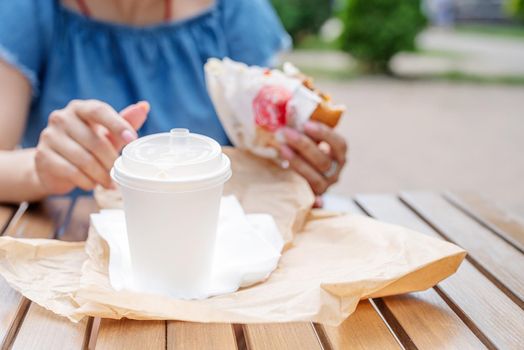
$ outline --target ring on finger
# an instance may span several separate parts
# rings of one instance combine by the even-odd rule
[[[337,172],[339,164],[338,163],[336,160],[332,160],[330,167],[327,171],[323,173],[323,175],[325,178],[329,178],[335,175]]]

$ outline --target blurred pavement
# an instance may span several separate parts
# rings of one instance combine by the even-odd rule
[[[464,74],[488,76],[504,76],[515,75],[524,76],[524,42],[523,38],[496,37],[472,33],[462,33],[444,29],[434,28],[425,31],[418,36],[417,41],[418,47],[426,54],[406,53],[397,55],[392,62],[392,68],[396,73],[405,75],[432,74],[451,72],[460,72]]]
[[[367,78],[346,82],[316,81],[320,87],[333,95],[335,101],[345,103],[348,107],[348,112],[338,130],[350,140],[350,163],[343,174],[341,181],[333,189],[333,193],[348,195],[359,193],[393,193],[402,190],[473,190],[490,198],[503,207],[524,218],[524,86],[482,85],[440,82],[406,81]]]

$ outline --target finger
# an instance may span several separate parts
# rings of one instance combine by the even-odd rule
[[[45,154],[46,162],[51,173],[54,173],[55,181],[61,181],[65,182],[65,185],[60,187],[66,187],[71,184],[86,191],[90,191],[95,187],[95,183],[92,181],[76,167],[50,148],[47,147],[39,149],[41,153]]]
[[[330,169],[332,161],[330,157],[319,149],[318,145],[309,137],[291,128],[284,128],[283,132],[287,143],[294,151],[298,153],[313,166],[317,170],[322,173],[326,172]]]
[[[335,183],[339,181],[340,175],[345,166],[348,162],[348,159],[346,154],[346,160],[345,158],[344,162],[340,163],[337,162],[337,168],[335,174],[331,176],[326,178],[330,185]],[[328,150],[327,151],[329,155],[332,159],[335,159],[336,157],[334,154],[333,150],[331,149],[329,145],[326,146],[328,146]]]
[[[330,145],[327,142],[323,141],[322,141],[318,143],[318,145],[319,149],[324,153],[328,155],[333,159],[335,159],[331,156],[332,154]]]
[[[53,151],[57,153],[84,173],[92,182],[100,184],[107,188],[111,185],[111,180],[108,172],[104,167],[91,153],[65,134],[55,133],[58,135],[51,135],[51,136],[47,144],[51,147]]]
[[[298,155],[289,147],[283,144],[280,149],[281,157],[289,162],[290,167],[306,179],[310,185],[313,191],[316,195],[320,195],[324,193],[328,188],[329,184],[324,177],[313,168],[308,162],[303,159]]]
[[[89,101],[74,101],[70,103],[70,105],[75,113],[83,121],[89,125],[96,124],[102,125],[104,127],[110,132],[115,139],[118,139],[125,144],[129,143],[137,138],[137,134],[130,124],[125,120],[109,105],[100,101],[91,100]]]
[[[130,105],[120,112],[121,117],[125,120],[137,131],[144,123],[147,118],[150,108],[149,103],[145,101],[141,101],[136,104]],[[101,134],[108,138],[111,143],[119,150],[126,144],[121,143],[118,138],[115,139],[107,130],[103,130]]]
[[[324,202],[322,196],[316,196],[315,199],[313,206],[313,208],[323,208],[324,204]]]
[[[141,101],[137,103],[129,106],[120,112],[121,117],[125,120],[137,131],[144,123],[150,110],[150,104],[146,101]]]
[[[347,152],[347,144],[345,140],[341,135],[337,133],[331,128],[321,123],[316,122],[312,121],[309,121],[304,124],[304,133],[314,140],[318,142],[324,141],[329,144],[334,156],[338,163],[341,164],[345,163],[346,154]]]
[[[91,128],[87,126],[80,119],[71,116],[68,123],[65,126],[65,130],[69,136],[84,148],[88,150],[104,167],[108,172],[112,167],[114,162],[118,157],[118,152],[108,139],[103,136],[98,134]]]

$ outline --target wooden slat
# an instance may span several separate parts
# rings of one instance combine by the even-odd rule
[[[0,348],[4,348],[3,347],[7,338],[12,338],[12,334],[8,333],[13,330],[12,325],[19,323],[21,315],[23,317],[23,311],[27,306],[28,302],[21,304],[20,301],[21,295],[13,290],[1,276],[0,279],[0,304],[2,305],[0,308]],[[6,206],[0,206],[0,235],[3,235],[5,229],[9,223],[16,210],[16,207]],[[19,307],[9,307],[12,306],[18,305]]]
[[[58,230],[64,223],[68,209],[71,203],[71,200],[66,198],[53,198],[41,203],[32,205],[16,221],[11,223],[4,234],[14,237],[33,238],[53,238]]]
[[[30,209],[26,210],[27,206],[22,206],[14,217],[4,233],[6,235],[18,237],[45,238],[51,238],[55,235],[56,230],[64,221],[65,217],[70,201],[61,199],[49,200],[42,204],[32,206]],[[0,283],[0,293],[2,305],[0,316],[0,348],[3,348],[11,344],[26,311],[30,303],[18,293],[12,290],[2,278],[2,283]]]
[[[380,317],[369,301],[365,300],[360,302],[355,312],[338,327],[323,326],[324,331],[328,339],[330,347],[335,350],[354,349],[402,349],[399,345],[384,322]]]
[[[469,261],[465,260],[458,271],[453,275],[440,283],[435,290],[440,294],[463,321],[487,347],[514,348],[524,342],[524,323],[518,320],[524,319],[524,311],[499,289],[485,276],[474,267]],[[358,202],[372,215],[381,220],[404,226],[436,238],[442,238],[440,235],[403,204],[396,196],[387,195],[373,196],[374,195],[358,196]],[[440,322],[436,322],[431,332],[445,332],[446,326]],[[395,298],[383,298],[388,301],[388,307],[394,308],[393,303]],[[456,322],[454,327],[450,327],[450,337],[457,333]],[[416,324],[425,322],[418,320]],[[414,316],[420,312],[413,312]],[[413,335],[413,339],[417,339],[417,336]],[[405,322],[409,322],[409,318]]]
[[[435,290],[430,289],[423,292],[413,293],[408,296],[396,296],[383,298],[384,304],[389,310],[406,333],[415,346],[422,349],[434,347],[436,343],[446,347],[452,347],[468,349],[480,349],[485,347],[438,294]],[[408,215],[394,206],[401,206],[400,202],[390,196],[370,195],[368,196],[358,196],[357,201],[366,211],[369,215],[378,219],[388,221],[397,219],[396,215]]]
[[[12,348],[13,350],[36,349],[62,349],[66,350],[73,349],[82,349],[87,346],[88,334],[85,330],[89,328],[88,318],[83,320],[77,324],[73,323],[66,318],[58,316],[34,303],[31,303],[23,322],[17,335]]]
[[[138,350],[149,349],[153,350],[158,349],[164,350],[166,347],[166,321],[139,321],[127,319],[118,320],[106,319],[102,318],[96,342],[96,349],[106,349],[110,350],[119,349],[131,350],[136,349]]]
[[[33,303],[29,308],[13,345],[13,349],[19,349],[34,348],[37,343],[40,348],[53,349],[78,349],[86,347],[89,339],[90,329],[92,322],[92,318],[87,318],[76,324],[47,310]],[[58,231],[66,232],[60,238],[70,241],[85,240],[87,233],[87,228],[88,216],[93,210],[92,204],[95,201],[90,197],[80,197],[73,209],[71,217],[66,228]],[[63,219],[55,225],[61,224]]]
[[[484,269],[489,274],[491,279],[507,290],[521,306],[524,306],[524,261],[524,255],[511,245],[452,206],[442,196],[432,193],[419,192],[415,193],[405,193],[400,196],[410,207],[418,213],[442,235],[461,246],[468,251],[469,259],[480,268]]]
[[[21,304],[21,295],[11,288],[4,279],[0,276],[0,348],[3,348],[7,339],[12,339],[13,333],[16,329],[11,326],[14,324],[18,324],[26,309],[29,301],[25,300],[25,302]],[[0,236],[4,234],[4,230],[6,229],[17,208],[6,206],[0,206]]]
[[[491,203],[486,199],[472,192],[455,192],[445,194],[445,198],[473,218],[482,225],[491,230],[520,250],[521,253],[524,253],[524,222],[518,220],[513,216],[503,211]]]
[[[23,297],[17,292],[11,288],[4,279],[0,277],[0,300],[1,304],[0,309],[0,349],[4,349],[10,343],[14,336],[27,308],[30,303],[30,301]]]
[[[11,288],[5,280],[0,276],[0,306],[0,349],[7,348],[13,338],[24,315],[30,303],[30,301],[22,297],[18,292]],[[0,235],[6,234],[7,229],[10,225],[14,225],[27,208],[27,203],[24,203],[16,208],[4,206],[1,207],[0,216],[0,224],[1,230]]]
[[[464,263],[455,275],[439,283],[437,290],[452,303],[457,306],[457,312],[462,313],[464,321],[473,329],[478,329],[479,336],[483,333],[490,342],[500,349],[506,349],[519,348],[524,342],[524,311],[501,291],[495,284],[491,283],[470,263]]]
[[[323,196],[323,200],[324,204],[323,209],[330,211],[335,211],[347,213],[362,214],[362,212],[354,202],[349,197],[338,195],[331,194],[327,194]]]
[[[14,214],[17,208],[18,207],[0,205],[0,236],[2,235],[4,230],[7,226],[9,222]]]
[[[387,323],[386,317],[380,313],[380,311],[372,306],[373,301],[362,300],[353,314],[338,327],[316,326],[317,331],[323,343],[322,333],[326,335],[325,341],[333,348],[337,349],[358,348],[366,349],[371,348],[400,348],[400,341],[397,335],[393,335],[394,331],[391,326]],[[354,214],[366,215],[362,209],[349,197],[333,195],[324,195],[324,209],[343,212]],[[374,337],[369,337],[370,329],[374,332]],[[379,301],[382,299],[378,298],[374,301]]]
[[[314,328],[311,323],[284,323],[282,324],[253,324],[244,326],[244,333],[248,349],[253,350],[304,349],[302,350],[315,349],[323,349],[317,336]]]
[[[482,349],[486,348],[480,340],[475,335],[461,320],[438,294],[433,288],[426,291],[397,296],[383,298],[384,304],[393,315],[411,341],[417,348],[422,349],[435,348],[437,345],[443,348],[478,349]]]
[[[76,199],[74,207],[72,211],[70,221],[65,229],[59,239],[65,241],[82,241],[86,240],[90,222],[89,215],[98,212],[98,208],[94,199],[92,196],[81,196]]]
[[[205,349],[224,350],[236,350],[237,348],[235,336],[232,324],[209,324],[173,321],[167,321],[167,349],[176,350],[174,349],[195,350]]]

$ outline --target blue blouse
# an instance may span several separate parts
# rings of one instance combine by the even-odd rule
[[[152,108],[148,119],[140,131],[140,135],[166,131],[174,127],[188,128],[192,131],[210,136],[222,144],[229,144],[228,139],[218,119],[206,90],[203,66],[209,57],[226,57],[249,64],[269,65],[276,52],[290,45],[290,39],[267,0],[219,0],[210,8],[192,18],[146,27],[137,27],[115,24],[91,19],[63,7],[58,0],[0,0],[0,58],[19,69],[30,82],[33,90],[32,104],[22,143],[25,148],[35,146],[51,111],[64,107],[71,99],[97,99],[107,102],[117,110],[140,100],[148,100]]]

